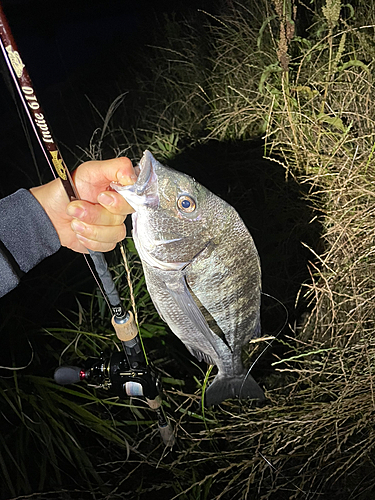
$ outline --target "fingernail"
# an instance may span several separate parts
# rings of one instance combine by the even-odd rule
[[[72,230],[76,233],[84,233],[85,231],[85,225],[83,224],[79,221],[75,219],[71,222],[71,224]]]
[[[67,214],[78,219],[83,217],[85,213],[86,212],[84,208],[75,206],[73,205],[68,205],[67,210]]]
[[[98,200],[101,204],[109,206],[113,204],[114,202],[114,198],[106,193],[100,193],[98,196]]]
[[[132,175],[122,174],[120,171],[117,176],[118,182],[123,185],[129,185],[133,184],[137,181],[137,177],[136,173],[130,174]]]

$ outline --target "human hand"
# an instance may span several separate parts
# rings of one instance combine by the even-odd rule
[[[60,180],[56,179],[50,183],[30,189],[30,191],[42,206],[51,220],[58,234],[61,245],[81,253],[88,253],[88,249],[103,252],[112,250],[118,242],[125,238],[126,231],[123,223],[127,215],[134,211],[121,195],[112,190],[108,190],[111,181],[116,181],[124,185],[129,185],[134,183],[137,177],[130,160],[124,157],[101,161],[91,161],[83,163],[73,172],[72,176],[79,195],[81,199],[70,202]]]

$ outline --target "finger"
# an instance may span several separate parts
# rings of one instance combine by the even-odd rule
[[[80,220],[73,219],[71,223],[71,228],[76,234],[89,240],[103,243],[107,243],[115,245],[118,242],[123,240],[126,236],[126,232],[125,225],[121,224],[116,226],[102,226],[86,224]]]
[[[67,206],[67,214],[76,219],[78,219],[87,224],[103,226],[116,226],[122,224],[128,213],[125,209],[125,214],[117,213],[117,210],[113,213],[102,206],[98,204],[94,204],[80,200],[72,202]]]
[[[81,164],[73,173],[73,177],[77,184],[79,190],[81,182],[82,183],[93,185],[104,191],[112,181],[116,181],[124,185],[131,185],[136,181],[137,177],[131,162],[128,158],[124,157],[114,158],[114,159],[99,161],[92,161]]]
[[[88,253],[88,250],[91,250],[101,252],[107,252],[111,251],[116,247],[116,243],[112,243],[100,242],[88,239],[78,234],[76,236],[78,241],[80,242],[85,249],[85,252],[81,252],[84,253]]]
[[[76,239],[76,240],[72,242],[70,246],[67,248],[69,248],[78,253],[88,254],[89,252],[88,248],[77,238]]]
[[[115,191],[106,191],[99,194],[97,199],[100,204],[104,207],[110,212],[114,214],[118,214],[127,215],[134,212],[134,210],[128,203],[120,194]]]

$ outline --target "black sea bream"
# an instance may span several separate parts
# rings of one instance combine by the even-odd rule
[[[260,335],[261,270],[258,254],[252,238],[235,209],[188,176],[160,164],[147,150],[139,163],[140,172],[136,184],[126,187],[113,183],[112,187],[121,194],[136,211],[133,215],[133,235],[136,247],[142,262],[148,290],[160,316],[194,356],[216,366],[218,370],[216,377],[206,391],[205,400],[206,405],[218,404],[226,399],[234,397],[264,399],[263,392],[251,375],[247,374],[241,360],[241,349],[249,340]]]

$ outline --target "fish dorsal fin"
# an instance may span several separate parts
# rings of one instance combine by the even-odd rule
[[[195,302],[186,284],[185,277],[179,273],[179,279],[167,280],[166,282],[166,286],[170,295],[177,305],[190,320],[194,328],[204,336],[209,343],[219,359],[222,359],[224,354],[230,357],[231,353],[228,347],[209,327],[202,313]],[[189,350],[196,356],[197,349],[189,346]],[[212,357],[207,353],[203,353],[202,358],[212,359]]]

